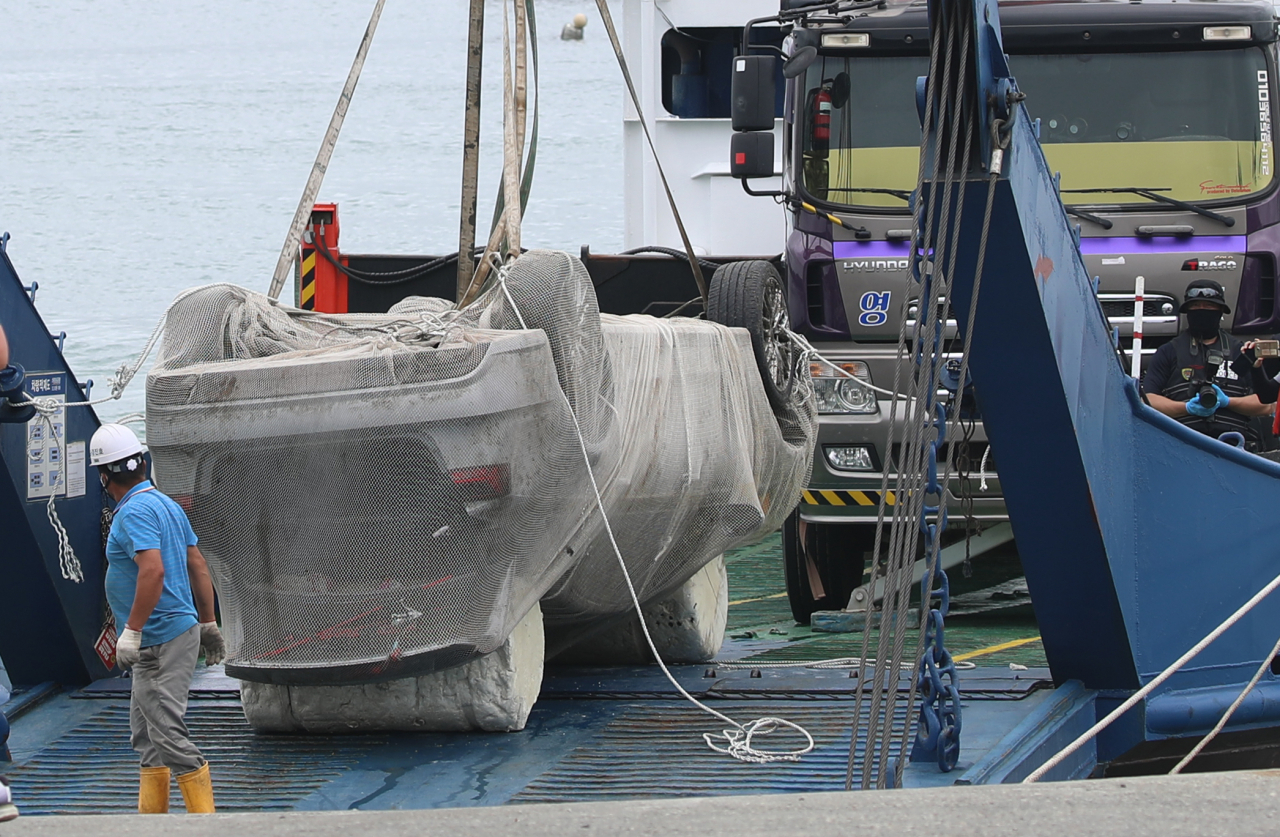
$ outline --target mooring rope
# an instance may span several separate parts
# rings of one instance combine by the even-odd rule
[[[1169,775],[1179,774],[1222,730],[1239,707],[1264,675],[1272,666],[1276,658],[1280,653],[1280,638],[1265,657],[1251,679],[1208,734],[1203,737],[1192,750],[1169,771]]]
[[[1025,778],[1022,783],[1033,783],[1037,781],[1086,743],[1124,714],[1167,680],[1193,658],[1234,625],[1280,585],[1280,574],[1276,577],[1190,649],[1134,694]],[[1264,661],[1264,667],[1270,663],[1269,658]],[[1243,700],[1243,694],[1237,702]]]

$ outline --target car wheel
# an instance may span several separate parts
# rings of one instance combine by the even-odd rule
[[[751,335],[753,351],[768,400],[775,409],[784,408],[788,403],[796,383],[797,347],[791,340],[789,319],[781,279],[771,263],[760,260],[733,262],[719,267],[712,276],[709,291],[707,318],[727,326],[745,328]]]
[[[863,581],[867,553],[874,548],[875,528],[874,524],[831,524],[807,523],[804,527],[804,543],[801,542],[801,527],[798,512],[793,512],[785,521],[782,529],[786,588],[793,616],[799,624],[809,624],[812,614],[817,611],[845,609],[853,592]],[[810,561],[821,585],[821,595],[816,596],[810,578]]]

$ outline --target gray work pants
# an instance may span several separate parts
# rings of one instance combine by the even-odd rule
[[[189,690],[200,649],[200,626],[194,627],[164,644],[141,648],[139,662],[133,667],[130,714],[132,747],[139,753],[142,767],[169,767],[176,776],[199,769],[205,762],[201,753],[191,741],[184,718]]]

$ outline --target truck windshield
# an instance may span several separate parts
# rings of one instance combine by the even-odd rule
[[[1122,54],[1014,55],[1009,59],[1031,115],[1041,120],[1041,142],[1051,169],[1062,172],[1062,189],[1102,189],[1150,183],[1160,186],[1164,195],[1183,201],[1206,201],[1245,197],[1268,188],[1274,175],[1268,69],[1262,48],[1251,47],[1231,50]],[[800,143],[803,183],[809,195],[832,204],[906,208],[902,199],[880,190],[914,189],[918,166],[919,123],[914,103],[914,82],[928,70],[925,57],[824,56],[807,70]],[[1063,195],[1068,204],[1151,204],[1151,200],[1134,193]]]

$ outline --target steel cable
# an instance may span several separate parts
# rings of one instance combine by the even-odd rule
[[[846,789],[852,789],[858,731],[863,715],[870,636],[870,629],[864,630],[859,657],[864,661],[860,666],[855,698],[853,728],[846,772]],[[902,374],[906,359],[908,294],[904,293],[900,301],[900,323],[895,364],[893,393],[902,392]],[[880,559],[887,503],[882,499],[877,510],[876,530],[871,559],[872,563],[870,585],[873,590],[880,573]],[[941,50],[938,34],[939,24],[934,22],[931,33],[929,78],[936,77]],[[887,447],[887,458],[890,459],[897,430],[898,398],[890,402]],[[913,212],[913,228],[917,232],[930,223],[924,215],[924,203],[918,193]],[[925,180],[927,154],[927,135],[923,134],[918,162],[917,184]],[[915,275],[919,269],[921,257],[917,240],[913,239],[909,263],[909,275]],[[886,466],[881,473],[880,498],[888,498],[890,471]],[[934,117],[934,100],[929,96],[925,104],[924,125],[929,125]],[[904,421],[910,421],[915,414],[918,405],[909,396]],[[873,599],[867,606],[868,628],[876,610]],[[864,769],[861,786],[868,787],[868,778]],[[919,334],[919,315],[916,319],[916,334]]]
[[[970,32],[967,26],[961,31],[951,28],[961,47],[959,69],[951,80],[955,85],[954,102],[944,113],[950,117],[952,130],[948,132],[948,157],[942,189],[942,216],[939,223],[944,242],[933,248],[935,268],[944,250],[949,247],[947,266],[943,274],[929,276],[929,312],[925,317],[933,341],[929,373],[920,384],[927,397],[924,411],[930,423],[918,421],[914,427],[914,447],[919,458],[920,483],[925,481],[926,446],[945,441],[936,437],[933,443],[928,440],[929,432],[935,427],[932,414],[943,363],[942,341],[944,337],[963,215],[962,191],[957,181],[969,159],[971,134],[966,125],[963,112],[964,76],[969,54]],[[922,526],[911,525],[907,547],[897,561],[897,609],[903,614],[909,609],[912,571]],[[882,729],[881,759],[877,772],[883,778],[888,766],[889,741],[894,737],[890,723],[898,700],[895,689],[889,696]],[[922,591],[931,591],[931,570],[937,555],[938,536],[946,524],[946,487],[938,495],[938,527],[929,545],[931,554]],[[900,666],[905,650],[907,629],[906,623],[894,625],[891,665]],[[918,498],[912,497],[909,521],[922,523],[930,485],[921,485]],[[926,629],[925,616],[930,610],[930,594],[922,592],[921,612],[921,637]],[[907,715],[911,715],[918,678],[912,677],[909,685]],[[899,781],[904,762],[901,756],[895,764],[895,787]],[[957,166],[958,139],[962,130],[964,135],[963,154]],[[955,218],[949,222],[953,190],[957,194]],[[903,745],[911,727],[909,722],[903,728]],[[917,343],[917,359],[923,360],[923,347]],[[944,85],[943,94],[950,92]]]

